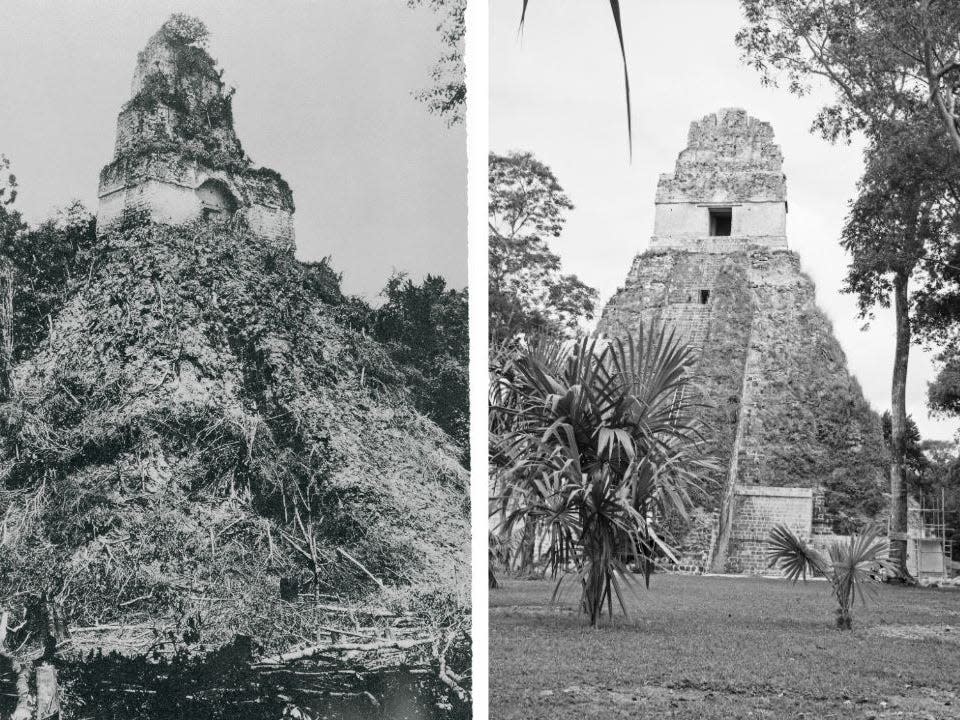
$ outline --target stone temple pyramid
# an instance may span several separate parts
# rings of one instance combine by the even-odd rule
[[[685,541],[687,561],[700,570],[759,573],[766,571],[765,542],[770,528],[781,521],[817,543],[836,531],[842,533],[882,509],[884,454],[879,419],[866,403],[826,316],[816,307],[814,282],[801,272],[799,255],[789,249],[786,234],[787,199],[781,152],[770,126],[739,109],[723,109],[691,124],[686,148],[680,152],[674,172],[660,176],[656,197],[655,227],[649,249],[636,257],[625,282],[605,307],[597,330],[612,336],[634,333],[651,320],[673,327],[697,352],[698,390],[705,402],[704,417],[713,430],[723,470],[707,488],[707,498],[698,524]]]
[[[114,157],[101,171],[99,185],[98,233],[106,232],[132,213],[141,214],[157,224],[184,225],[201,219],[215,223],[240,223],[268,243],[290,250],[294,248],[293,194],[285,181],[273,169],[253,167],[235,134],[232,109],[232,91],[226,87],[215,62],[198,41],[174,17],[157,31],[139,54],[131,83],[131,99],[123,106],[118,116]]]

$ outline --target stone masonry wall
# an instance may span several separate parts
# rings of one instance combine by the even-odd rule
[[[119,113],[114,158],[101,172],[99,190],[98,233],[103,233],[132,213],[158,223],[185,224],[205,218],[212,222],[234,222],[245,224],[265,241],[287,250],[294,250],[293,193],[276,171],[254,167],[242,149],[234,129],[231,99],[213,59],[201,47],[188,44],[168,22],[149,41],[139,56],[132,83],[132,96]],[[231,213],[210,213],[200,196],[202,184],[212,180],[230,199]]]
[[[804,540],[811,538],[813,493],[809,488],[784,488],[754,485],[750,486],[737,486],[734,491],[734,519],[725,571],[752,574],[777,573],[768,567],[767,551],[769,534],[774,525],[784,525]]]
[[[602,313],[597,331],[609,335],[633,334],[652,320],[672,326],[697,349],[696,388],[706,405],[702,412],[715,438],[713,449],[722,469],[708,480],[700,504],[710,511],[724,508],[713,570],[722,571],[743,545],[734,545],[730,523],[735,517],[735,508],[729,504],[734,485],[823,488],[824,523],[845,533],[882,510],[885,466],[878,416],[870,410],[855,380],[847,373],[845,357],[825,316],[816,308],[814,285],[801,271],[797,254],[749,245],[731,253],[692,253],[681,250],[653,250],[637,256],[624,287],[616,293]],[[701,290],[710,292],[707,304],[699,304]]]
[[[785,245],[786,185],[780,148],[773,140],[773,128],[738,109],[722,109],[691,124],[686,147],[679,153],[674,172],[659,177],[654,234],[651,249],[636,256],[626,281],[603,309],[597,332],[610,336],[634,334],[653,321],[672,328],[697,351],[692,376],[720,469],[708,479],[698,503],[718,518],[713,570],[737,564],[756,572],[759,534],[767,534],[778,516],[781,501],[789,514],[794,492],[806,498],[806,534],[810,535],[810,492],[818,491],[818,532],[848,533],[875,517],[884,507],[885,455],[879,420],[864,399],[860,387],[847,370],[846,359],[825,315],[816,307],[814,283],[800,270],[800,258]],[[709,236],[709,212],[718,205],[731,212],[730,236]],[[747,486],[784,489],[781,495],[738,492]],[[745,530],[742,512],[755,524]]]
[[[660,175],[656,197],[656,203],[755,201],[784,201],[786,197],[786,185],[782,167],[783,157],[779,146],[775,143],[772,126],[768,123],[749,116],[743,109],[726,108],[691,123],[688,134],[687,145],[679,154],[674,172]]]

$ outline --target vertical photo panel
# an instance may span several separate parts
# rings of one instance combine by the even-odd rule
[[[960,10],[942,4],[789,0],[641,2],[489,2],[490,93],[489,204],[489,655],[490,717],[559,720],[591,716],[651,718],[957,717],[957,685],[943,668],[960,663],[956,614],[960,606],[960,383],[960,196],[956,192],[960,162]]]
[[[324,1],[315,3],[23,2],[2,2],[0,146],[0,718],[251,718],[466,718],[472,716],[471,662],[465,88],[463,48],[465,0]]]

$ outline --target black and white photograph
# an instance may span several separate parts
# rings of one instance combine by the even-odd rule
[[[464,74],[465,0],[318,0],[314,2],[0,0],[0,542],[0,719],[173,719],[467,718],[472,716],[469,472],[466,87]]]
[[[960,173],[960,5],[936,0],[675,0],[671,2],[524,2],[489,2],[488,304],[489,558],[489,718],[568,720],[583,718],[960,718]]]
[[[578,720],[585,717],[696,720],[960,720],[960,3],[940,0],[0,0],[0,720]]]

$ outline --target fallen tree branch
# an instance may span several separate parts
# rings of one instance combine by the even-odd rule
[[[355,614],[382,618],[397,617],[397,614],[381,607],[352,607],[336,605],[322,604],[313,604],[313,607],[323,610],[345,614]]]
[[[18,699],[17,704],[8,720],[32,720],[32,697],[30,693],[30,681],[31,667],[30,663],[23,663],[12,653],[5,646],[9,623],[9,611],[5,610],[0,615],[0,655],[8,660],[11,668],[16,677],[15,687]]]
[[[459,624],[448,636],[445,644],[442,650],[437,650],[437,656],[439,664],[438,678],[452,690],[463,703],[469,702],[469,692],[459,684],[462,680],[460,676],[447,667],[446,656],[455,638],[460,631]]]
[[[385,589],[384,583],[370,572],[366,567],[342,548],[339,547],[335,549],[343,556],[357,567],[376,583],[381,589]]]
[[[395,639],[385,639],[369,643],[334,643],[311,646],[264,658],[255,664],[260,665],[276,665],[302,659],[306,659],[326,653],[351,651],[374,652],[387,649],[408,650],[419,646],[431,644],[436,640],[432,637],[427,638]]]
[[[17,676],[16,685],[18,700],[15,710],[10,716],[10,720],[31,720],[32,716],[32,698],[29,690],[30,670],[28,666],[21,664],[19,661],[13,660],[13,669]]]

